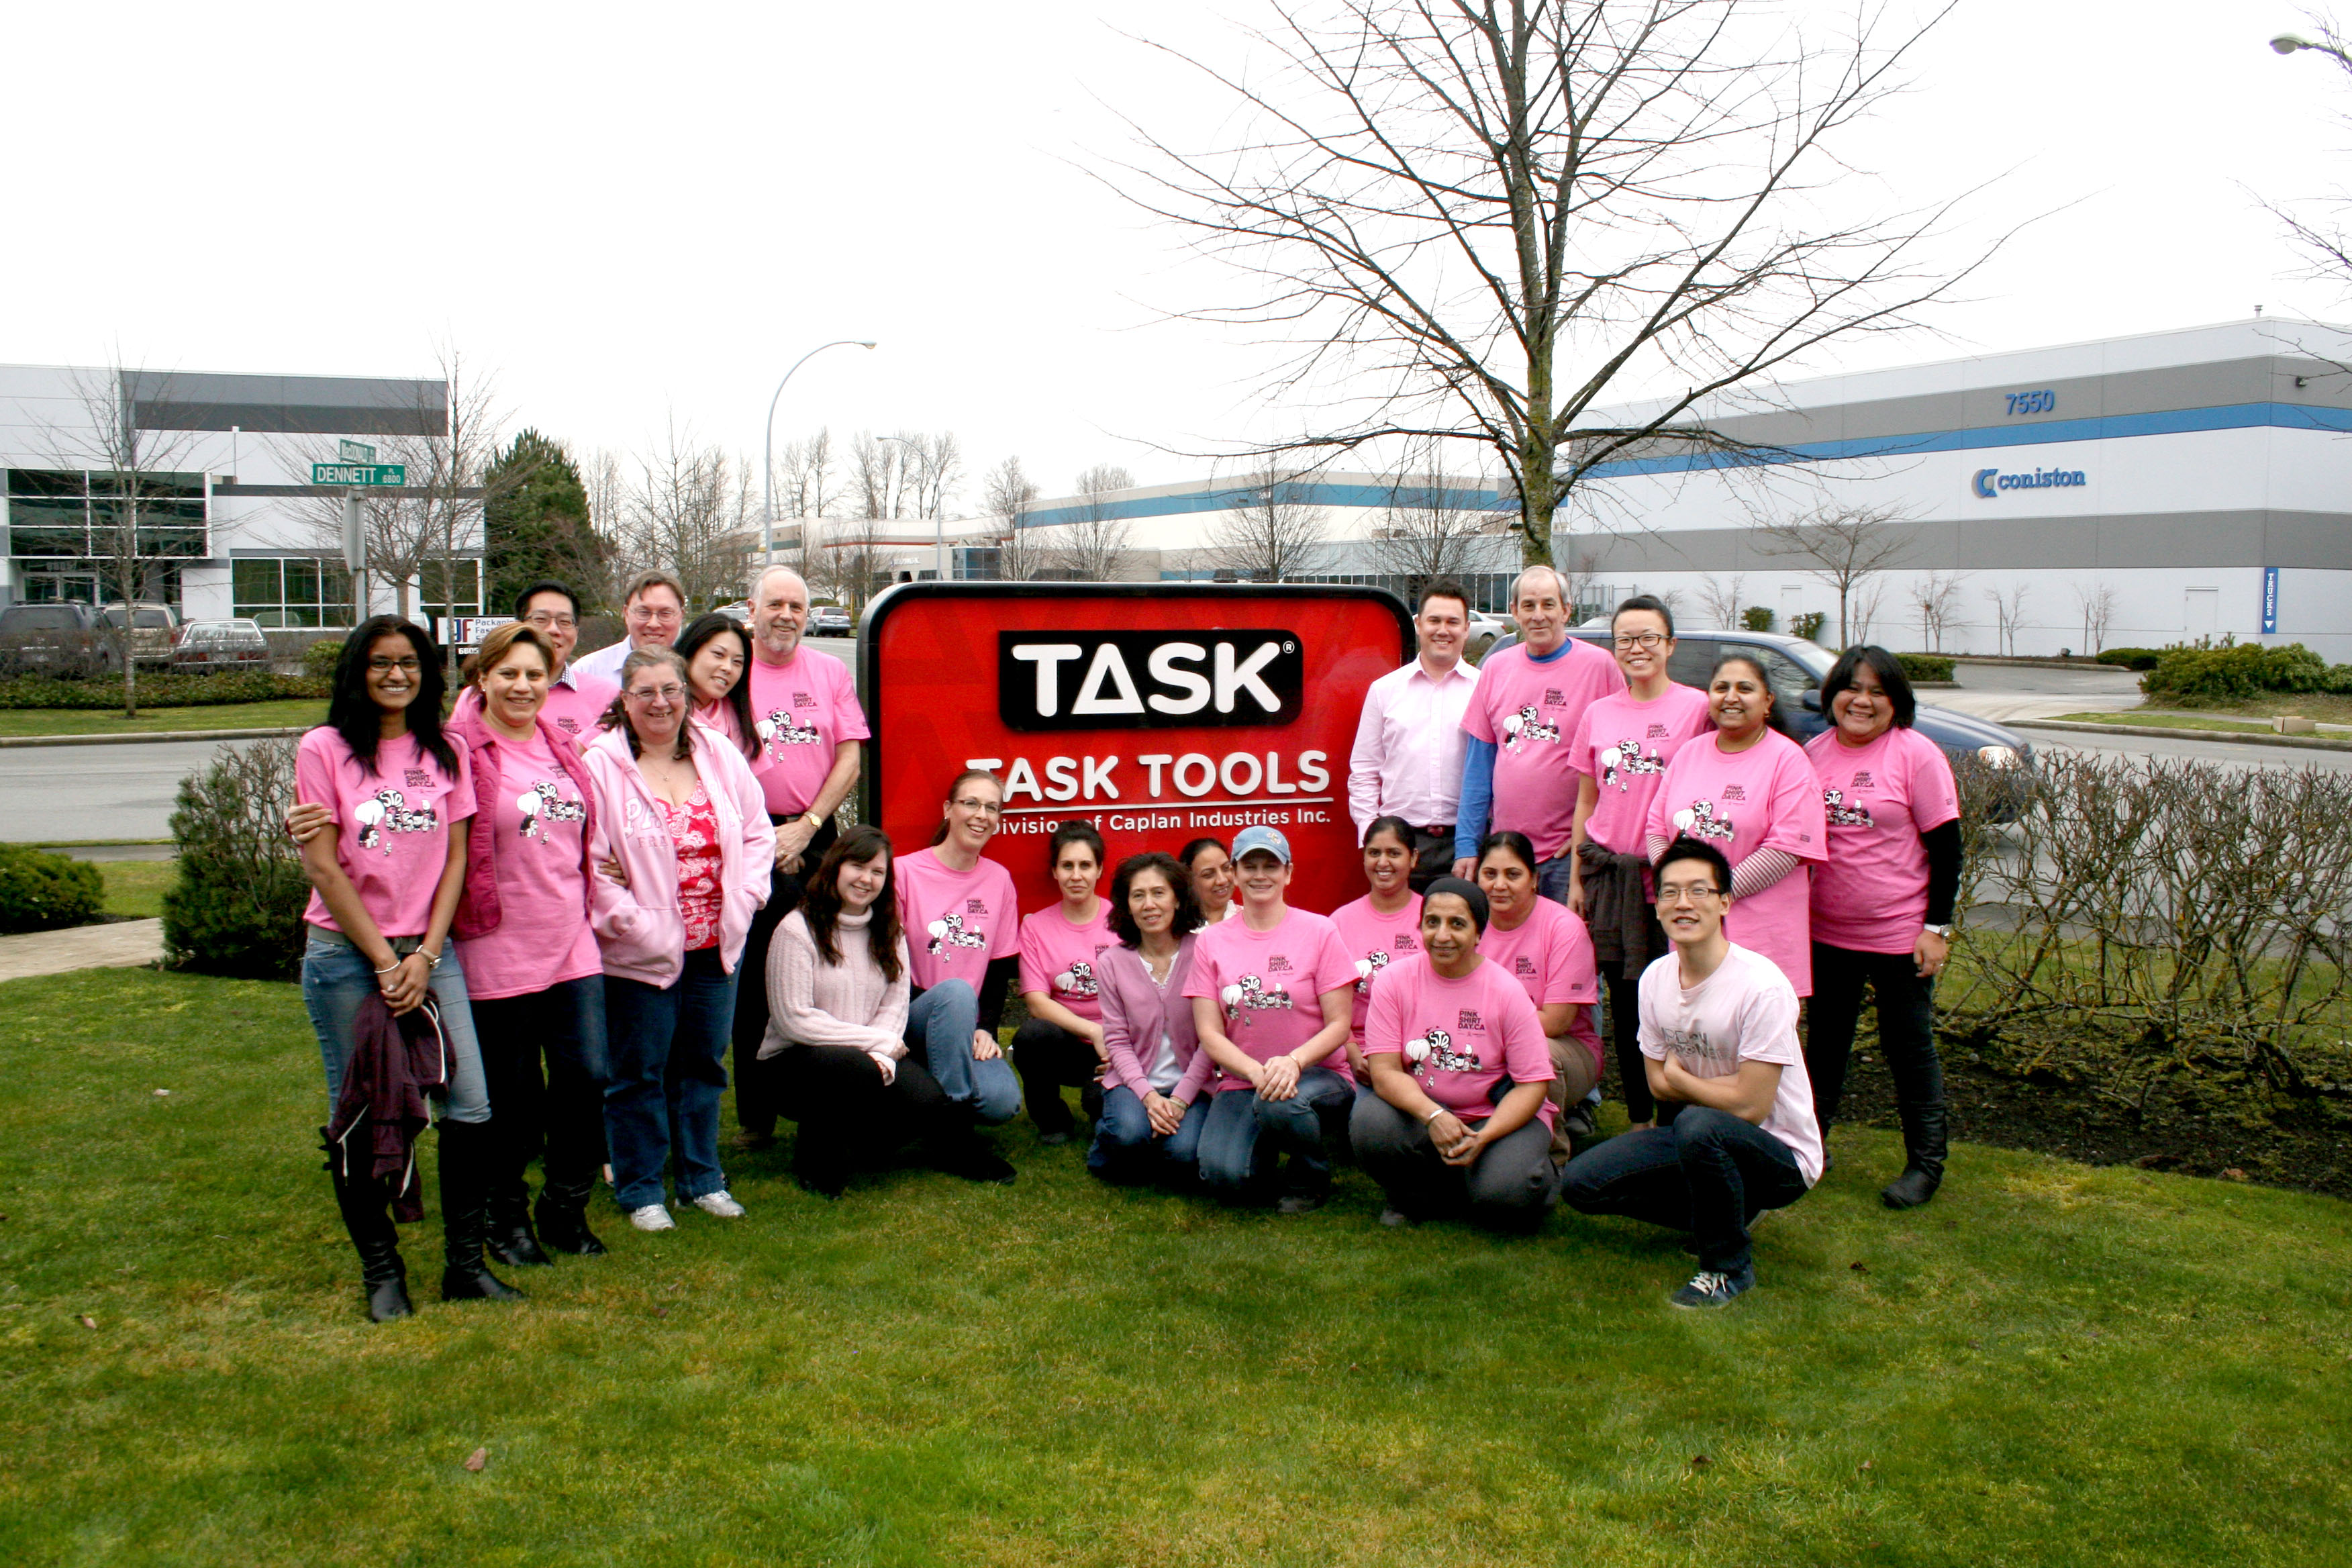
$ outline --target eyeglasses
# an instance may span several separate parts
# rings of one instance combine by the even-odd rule
[[[628,608],[627,616],[632,620],[653,624],[668,624],[681,619],[681,611],[656,609],[641,604]]]
[[[1672,904],[1688,901],[1695,903],[1705,899],[1719,895],[1719,889],[1710,883],[1675,884],[1662,884],[1656,888],[1656,902],[1663,904]]]
[[[1618,634],[1613,638],[1614,647],[1621,649],[1636,647],[1654,649],[1661,646],[1667,638],[1664,634],[1654,631],[1644,631],[1634,634]]]
[[[673,703],[683,700],[685,693],[683,686],[673,683],[652,689],[632,689],[625,694],[631,700],[640,702],[651,702],[657,700]]]
[[[541,612],[525,617],[523,623],[540,630],[558,629],[569,631],[577,628],[577,620],[571,615]]]
[[[956,800],[951,804],[961,809],[981,812],[990,816],[1001,816],[1003,808],[1001,803],[968,797]]]
[[[421,669],[420,660],[413,656],[401,658],[371,657],[366,667],[371,672],[384,673],[395,670],[414,675]]]

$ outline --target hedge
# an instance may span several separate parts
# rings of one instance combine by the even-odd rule
[[[177,850],[178,879],[163,900],[163,927],[167,961],[175,967],[237,978],[289,979],[298,974],[304,939],[302,915],[310,891],[297,849],[283,829],[283,815],[294,797],[294,742],[267,742],[243,749],[222,746],[207,768],[183,779],[171,825]]]
[[[2299,643],[2276,647],[2252,644],[2225,644],[2220,647],[2168,648],[2160,654],[2155,668],[2141,678],[2141,690],[2150,697],[2213,700],[2246,700],[2275,693],[2352,692],[2352,666],[2329,666],[2318,655]]]
[[[2126,668],[2137,671],[2153,670],[2161,658],[2160,650],[2139,647],[2110,647],[2095,655],[2095,661],[2105,665]]]
[[[135,694],[142,709],[224,705],[290,699],[325,699],[331,694],[330,681],[307,676],[290,677],[256,670],[206,674],[141,674]],[[0,710],[120,710],[124,702],[122,686],[119,679],[72,681],[43,677],[24,677],[0,681]]]
[[[1953,679],[1956,660],[1953,657],[1929,654],[1899,653],[1895,657],[1906,678],[1913,682],[1934,681],[1948,681]]]
[[[82,926],[97,920],[104,895],[102,878],[96,866],[60,855],[13,845],[0,844],[0,934]]]

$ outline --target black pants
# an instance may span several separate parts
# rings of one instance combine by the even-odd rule
[[[1561,1201],[1582,1214],[1623,1215],[1693,1234],[1703,1268],[1735,1274],[1750,1262],[1749,1226],[1758,1213],[1791,1205],[1808,1190],[1793,1152],[1769,1132],[1728,1112],[1699,1105],[1683,1105],[1673,1123],[1606,1140],[1571,1161],[1561,1173]]]
[[[1919,976],[1913,953],[1868,953],[1816,942],[1811,945],[1813,987],[1804,1053],[1820,1125],[1825,1135],[1839,1110],[1865,985],[1875,994],[1880,1047],[1895,1083],[1899,1108],[1942,1106],[1945,1095],[1935,1037],[1932,978]]]
[[[1101,1119],[1103,1089],[1097,1078],[1102,1062],[1090,1043],[1077,1035],[1033,1016],[1015,1031],[1011,1047],[1014,1066],[1020,1077],[1027,1108],[1041,1134],[1068,1134],[1075,1129],[1072,1115],[1060,1091],[1065,1087],[1080,1087],[1084,1114],[1090,1122]]]
[[[757,1057],[770,1017],[766,982],[767,956],[776,926],[803,900],[805,878],[814,874],[818,860],[838,836],[833,818],[829,818],[817,830],[803,854],[801,873],[790,875],[780,868],[773,873],[770,900],[753,918],[738,973],[746,977],[739,985],[730,1035],[738,1128],[754,1137],[772,1137],[779,1110],[767,1091],[768,1076],[756,1069]],[[797,818],[771,815],[771,822],[779,826]]]
[[[1409,875],[1409,887],[1416,893],[1424,892],[1430,884],[1440,878],[1451,875],[1454,863],[1454,827],[1452,824],[1415,826],[1413,830],[1413,861]]]
[[[889,1083],[873,1057],[851,1047],[790,1046],[754,1066],[768,1089],[770,1103],[797,1123],[793,1170],[803,1179],[836,1189],[858,1163],[883,1164],[912,1141],[941,1139],[970,1121],[957,1111],[917,1051],[898,1060]]]
[[[544,991],[506,998],[473,1000],[470,1008],[492,1111],[488,1139],[492,1214],[503,1222],[520,1218],[528,1199],[527,1165],[543,1152],[546,1181],[584,1189],[606,1160],[603,1100],[610,1076],[604,1010],[604,977],[600,974],[562,983]]]

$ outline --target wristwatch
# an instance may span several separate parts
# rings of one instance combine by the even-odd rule
[[[823,828],[825,818],[813,810],[803,813],[803,818],[814,831]]]
[[[1953,933],[1954,928],[1951,924],[1927,923],[1923,925],[1923,929],[1927,933],[1935,935],[1948,942]]]

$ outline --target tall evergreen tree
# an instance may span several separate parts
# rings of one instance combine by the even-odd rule
[[[593,604],[604,575],[603,545],[592,528],[589,499],[580,472],[562,444],[527,428],[495,456],[486,484],[485,541],[489,583],[486,612],[505,613],[511,609],[515,595],[534,582],[551,577],[570,584],[581,596],[583,611],[603,606]]]

